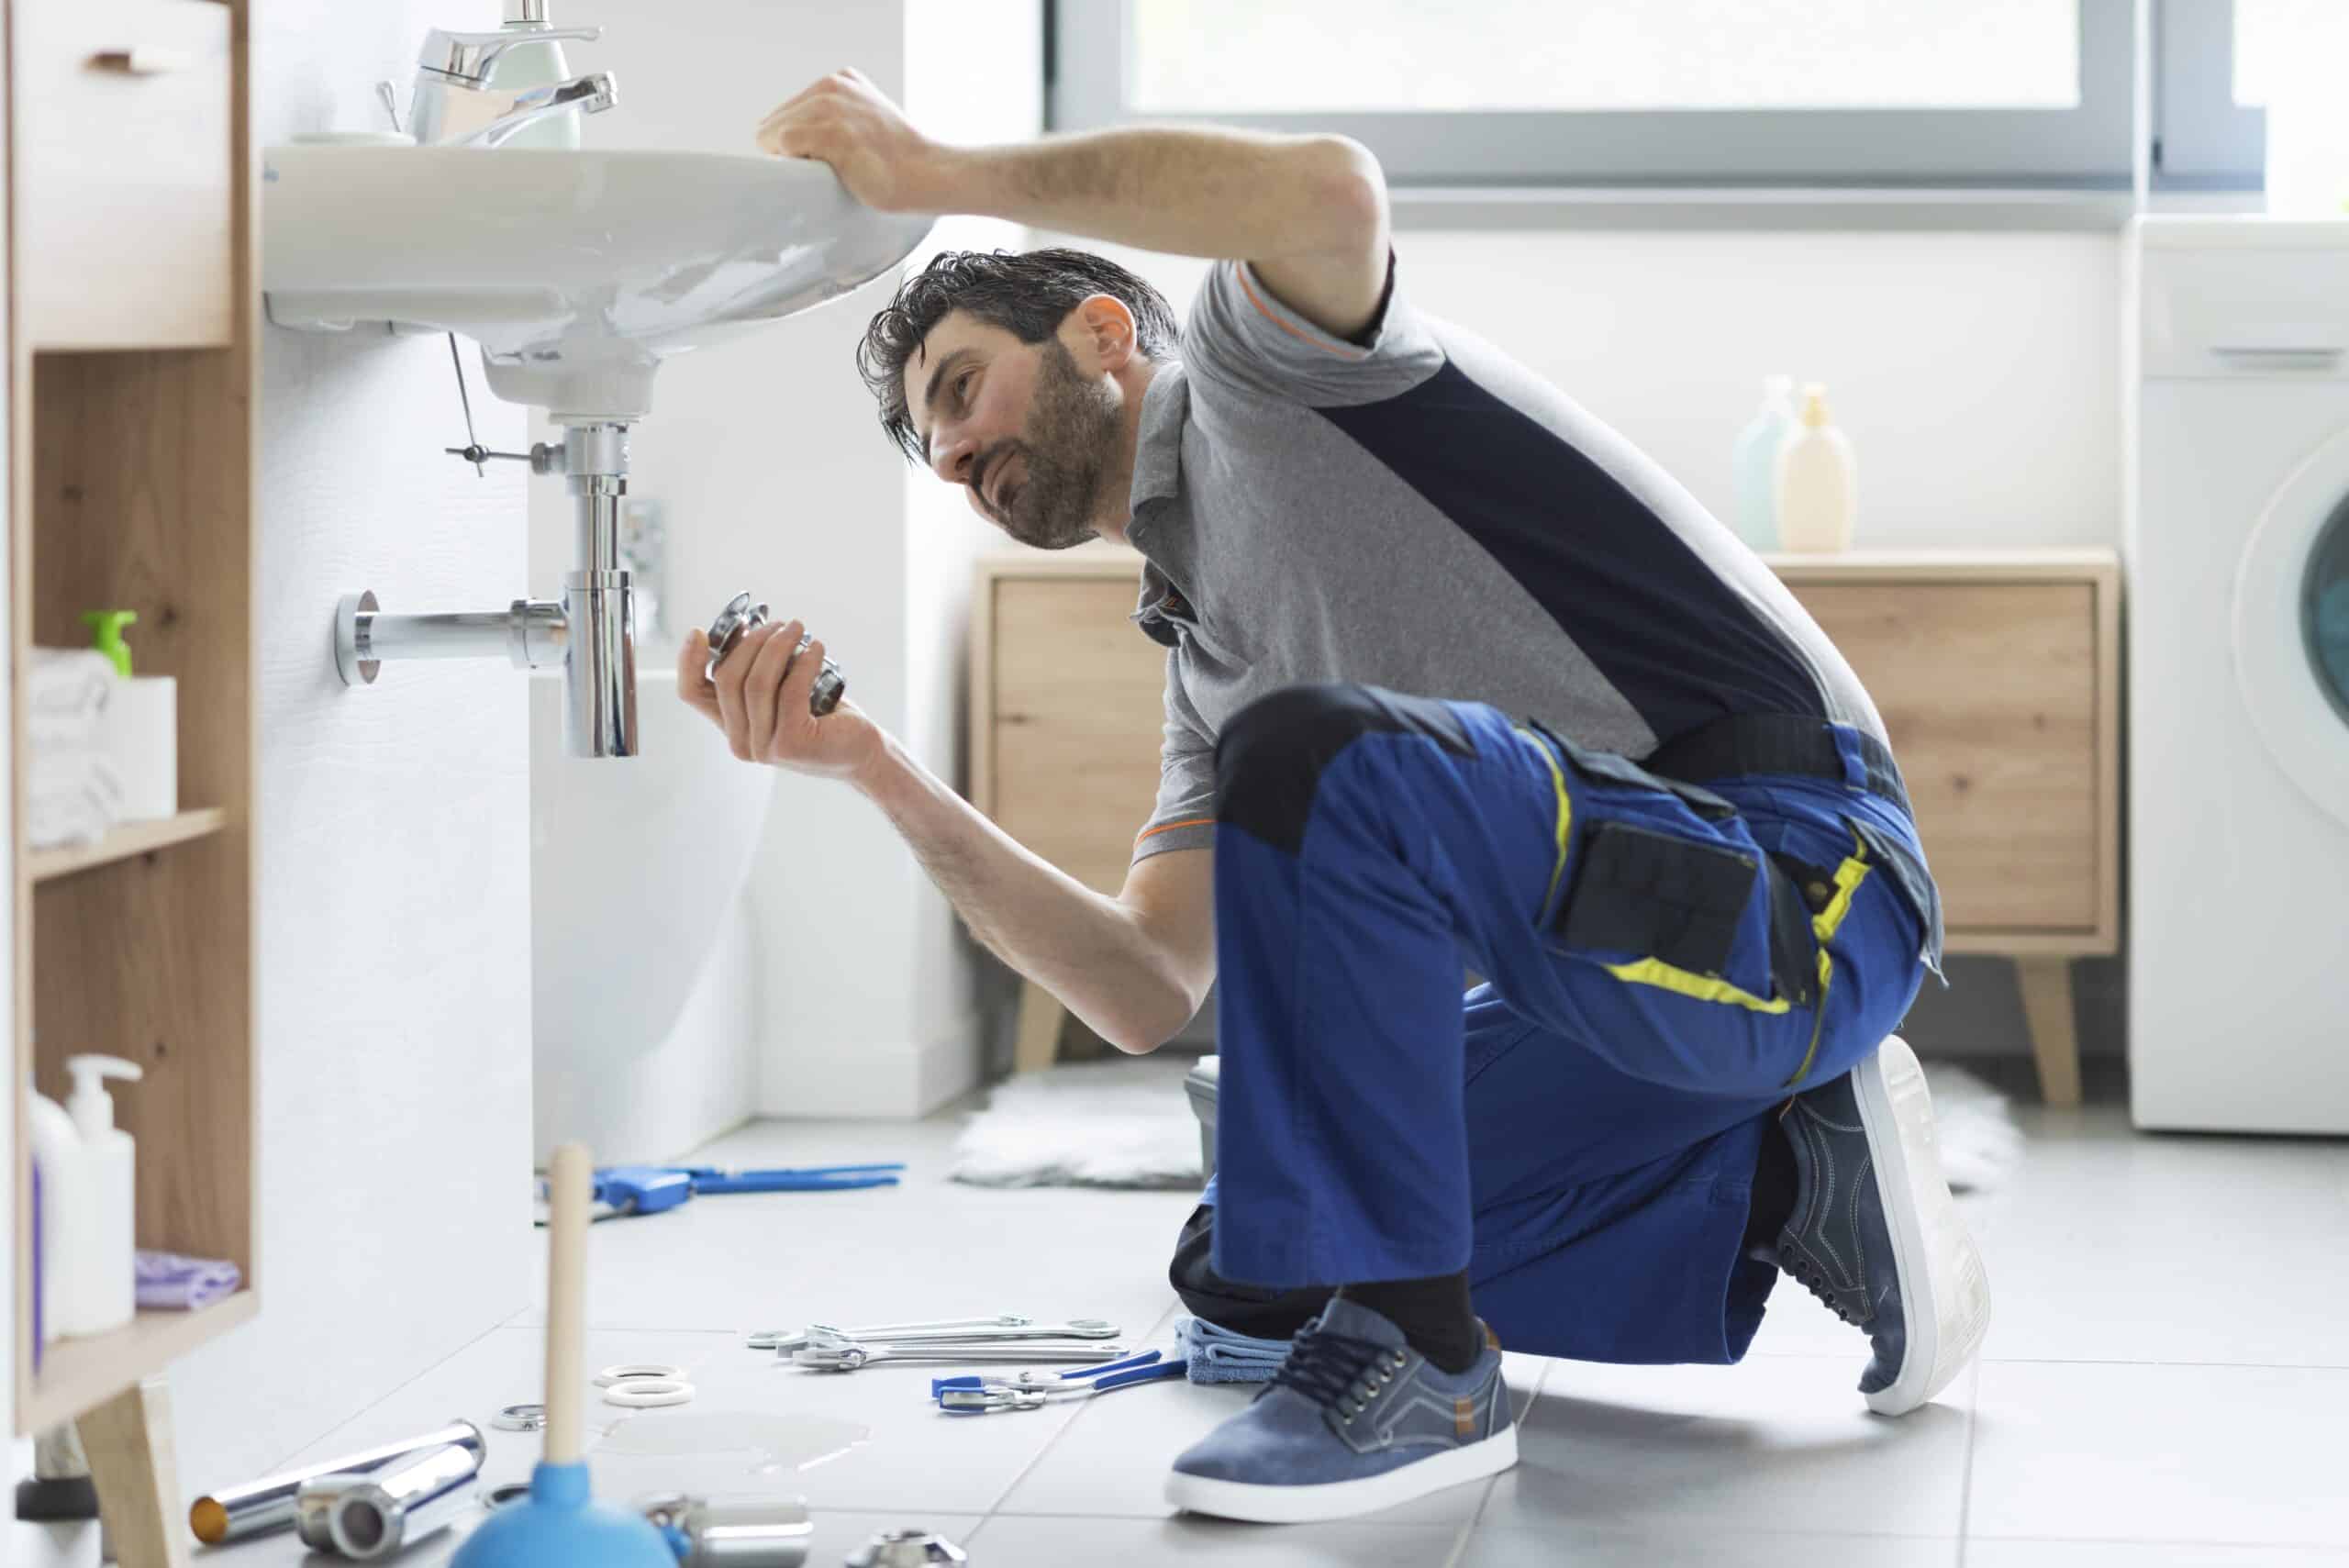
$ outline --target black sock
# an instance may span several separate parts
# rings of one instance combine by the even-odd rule
[[[1775,1264],[1780,1233],[1792,1216],[1798,1193],[1798,1175],[1788,1137],[1781,1121],[1774,1115],[1766,1124],[1753,1181],[1750,1210],[1742,1253]]]
[[[1446,1373],[1463,1373],[1474,1364],[1485,1347],[1485,1334],[1471,1305],[1465,1271],[1443,1276],[1344,1285],[1338,1295],[1379,1313],[1402,1329],[1408,1344]]]

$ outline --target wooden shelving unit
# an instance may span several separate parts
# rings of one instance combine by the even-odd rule
[[[257,212],[247,3],[161,6],[122,0],[9,0],[7,6],[8,555],[12,612],[14,994],[10,1100],[18,1151],[9,1183],[15,1267],[13,1429],[27,1434],[72,1418],[81,1427],[114,1548],[124,1562],[186,1562],[160,1377],[173,1360],[257,1314],[253,910],[256,639],[253,630]],[[144,1313],[117,1333],[54,1341],[34,1359],[27,1083],[61,1097],[64,1057],[98,1051],[137,1061],[146,1076],[116,1095],[117,1122],[138,1140],[138,1244],[239,1263],[247,1288],[201,1313]],[[131,639],[138,673],[177,677],[182,816],[128,827],[92,847],[34,853],[26,840],[28,650],[83,645],[79,612],[104,606],[139,611]]]
[[[141,1368],[140,1378],[160,1373],[182,1355],[256,1315],[259,1300],[251,1290],[242,1290],[199,1311],[141,1311],[130,1325],[107,1335],[58,1340],[45,1351],[38,1391],[24,1426],[35,1431],[71,1418],[122,1392],[125,1368]]]
[[[95,844],[32,851],[28,854],[25,876],[36,884],[156,851],[221,831],[228,824],[227,811],[217,808],[184,812],[169,819],[118,827]]]

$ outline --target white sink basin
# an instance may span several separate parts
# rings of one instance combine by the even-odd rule
[[[878,214],[851,198],[828,167],[810,161],[707,153],[292,144],[264,153],[262,283],[270,319],[282,327],[338,331],[374,323],[456,331],[480,343],[492,392],[507,400],[543,407],[560,422],[636,421],[649,411],[652,374],[662,358],[729,338],[847,293],[900,262],[929,231],[930,217]]]

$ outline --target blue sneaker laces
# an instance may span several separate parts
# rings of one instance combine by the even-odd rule
[[[1278,1386],[1291,1386],[1322,1407],[1336,1407],[1342,1423],[1350,1423],[1377,1391],[1408,1362],[1404,1351],[1372,1341],[1308,1328],[1294,1340],[1287,1357],[1258,1397]]]

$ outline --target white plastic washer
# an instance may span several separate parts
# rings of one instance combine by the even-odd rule
[[[633,1380],[675,1381],[685,1377],[683,1367],[663,1363],[619,1363],[604,1369],[594,1377],[594,1385],[599,1388],[608,1388],[622,1382]]]
[[[628,1408],[650,1408],[681,1405],[689,1402],[695,1396],[695,1385],[681,1378],[640,1377],[624,1380],[606,1388],[603,1396],[606,1404]]]

